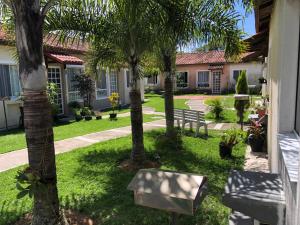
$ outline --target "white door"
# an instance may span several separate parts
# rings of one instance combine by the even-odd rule
[[[64,113],[63,104],[62,84],[61,83],[61,72],[60,67],[49,67],[48,70],[48,82],[51,82],[56,84],[58,89],[57,92],[57,97],[55,99],[57,106],[58,104],[59,110],[59,114],[63,114]]]
[[[215,94],[220,94],[221,92],[221,71],[213,71],[212,75],[213,81],[213,86],[212,93]]]

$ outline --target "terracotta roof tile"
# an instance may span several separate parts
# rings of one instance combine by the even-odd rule
[[[84,63],[83,60],[80,59],[74,56],[66,55],[62,55],[56,54],[46,53],[47,54],[45,55],[53,60],[63,64],[73,64],[82,65]]]
[[[226,60],[224,51],[213,50],[213,51],[202,52],[192,53],[178,53],[176,57],[176,65],[186,65],[205,64],[222,64],[230,62],[231,61]],[[245,53],[242,55],[242,59],[248,55],[253,53],[251,52],[247,53]]]

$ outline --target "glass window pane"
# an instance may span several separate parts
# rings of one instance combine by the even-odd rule
[[[297,88],[297,92],[296,109],[296,113],[295,124],[295,128],[296,132],[300,135],[300,51],[299,49],[299,54],[298,71],[298,77]]]
[[[0,97],[7,97],[12,96],[10,80],[9,67],[8,65],[0,65]]]
[[[19,75],[18,67],[16,65],[13,65],[9,66],[10,81],[11,85],[11,90],[12,96],[20,96],[21,90],[20,80]]]

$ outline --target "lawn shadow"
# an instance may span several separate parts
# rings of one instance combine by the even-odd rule
[[[120,151],[112,146],[104,150],[94,150],[82,155],[78,161],[79,169],[74,172],[74,176],[78,177],[82,180],[91,179],[95,185],[94,191],[86,195],[78,194],[72,194],[65,196],[63,200],[65,207],[69,207],[90,215],[94,218],[98,220],[99,224],[111,224],[118,225],[125,224],[129,225],[144,224],[151,225],[164,224],[168,224],[168,213],[153,209],[137,206],[134,204],[133,193],[127,190],[127,186],[135,174],[131,172],[125,172],[118,168],[120,162],[129,157],[131,149],[126,147]],[[224,184],[231,169],[238,168],[241,164],[232,162],[236,159],[230,160],[217,160],[213,157],[204,157],[190,150],[185,139],[190,139],[193,137],[184,137],[179,140],[170,140],[173,142],[171,146],[169,140],[165,139],[163,131],[155,130],[144,134],[148,142],[152,142],[153,146],[146,149],[148,155],[159,154],[164,169],[169,169],[177,171],[195,173],[202,175],[207,175],[209,184],[208,197],[220,203]],[[220,224],[220,217],[215,215],[220,214],[219,209],[215,209],[211,205],[210,201],[206,201],[206,206],[201,208],[195,217],[182,216],[179,223],[185,225],[200,224]],[[213,135],[207,140],[202,140],[199,144],[213,139]],[[206,215],[209,210],[210,216]],[[174,146],[179,148],[175,150]]]

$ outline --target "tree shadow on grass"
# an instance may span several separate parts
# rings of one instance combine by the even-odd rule
[[[70,191],[70,194],[65,196],[63,202],[66,207],[74,208],[79,211],[89,215],[98,220],[99,224],[127,225],[144,224],[151,225],[164,224],[168,224],[168,213],[135,205],[133,198],[133,193],[127,190],[127,186],[135,174],[131,172],[125,172],[118,168],[119,162],[130,155],[130,147],[118,151],[112,146],[104,150],[94,150],[82,155],[78,160],[79,169],[73,172],[75,178],[82,182],[92,182],[93,189],[83,194]],[[194,173],[207,176],[209,189],[207,198],[198,212],[195,217],[183,216],[180,219],[180,224],[186,225],[199,224],[227,224],[228,209],[221,205],[221,194],[230,170],[234,168],[240,169],[240,162],[235,163],[236,159],[230,160],[222,160],[217,158],[215,153],[211,156],[208,154],[203,154],[205,150],[201,149],[199,153],[192,151],[188,146],[188,141],[194,139],[191,137],[184,137],[179,143],[175,143],[175,146],[180,146],[180,151],[177,151],[162,139],[163,132],[159,131],[152,131],[145,134],[147,150],[147,155],[152,155],[158,153],[161,157],[163,168],[177,171]],[[199,139],[196,143],[203,145],[215,137],[213,134],[208,140],[203,140]]]

